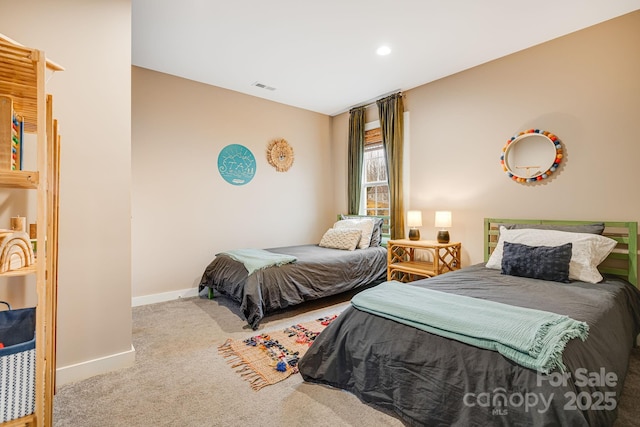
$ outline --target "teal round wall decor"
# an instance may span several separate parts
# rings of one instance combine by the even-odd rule
[[[224,180],[233,185],[243,185],[249,183],[255,175],[256,169],[256,161],[254,156],[250,150],[242,145],[236,144],[231,144],[223,148],[220,152],[218,158],[218,169],[220,174]]]

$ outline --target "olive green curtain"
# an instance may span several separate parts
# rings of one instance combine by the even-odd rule
[[[378,110],[383,143],[385,150],[388,175],[390,211],[390,229],[391,239],[402,239],[405,237],[404,222],[403,179],[403,119],[404,107],[401,93],[397,93],[376,101]]]
[[[355,215],[359,214],[361,191],[365,133],[365,114],[366,106],[350,109],[349,124],[348,155],[348,214]]]

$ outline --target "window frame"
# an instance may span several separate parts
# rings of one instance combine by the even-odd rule
[[[380,125],[379,120],[365,124],[365,153],[369,150],[382,150],[384,161],[384,166],[386,169],[386,175],[388,172],[388,168],[386,164],[386,155],[384,152],[384,146],[382,140]],[[367,172],[367,163],[363,156],[363,161],[362,174],[360,182],[361,194],[360,198],[359,211],[359,215],[368,215],[367,199],[367,188],[377,186],[386,185],[387,189],[387,201],[389,198],[389,188],[388,175],[385,181],[378,181],[366,182]],[[388,206],[385,213],[381,213],[379,209],[376,209],[375,216],[384,216],[389,217],[390,213],[390,206]],[[367,132],[373,140],[367,143]],[[376,130],[379,132],[371,134],[371,132]]]

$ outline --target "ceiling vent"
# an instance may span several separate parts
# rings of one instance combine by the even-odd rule
[[[272,91],[274,91],[277,89],[274,87],[272,87],[259,82],[254,82],[252,85],[260,88]]]

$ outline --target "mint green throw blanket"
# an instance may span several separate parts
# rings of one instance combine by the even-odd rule
[[[589,327],[587,323],[575,320],[563,315],[432,290],[393,281],[389,281],[359,293],[351,299],[351,304],[361,310],[421,329],[431,333],[482,348],[497,351],[506,357],[523,366],[547,374],[557,368],[563,373],[566,369],[562,359],[562,354],[569,339],[579,338],[583,341],[587,339]]]
[[[243,263],[249,274],[250,275],[257,270],[272,266],[278,266],[289,263],[295,262],[297,259],[295,256],[270,252],[266,250],[249,248],[245,249],[239,249],[221,252],[220,254],[226,255],[239,262]]]

